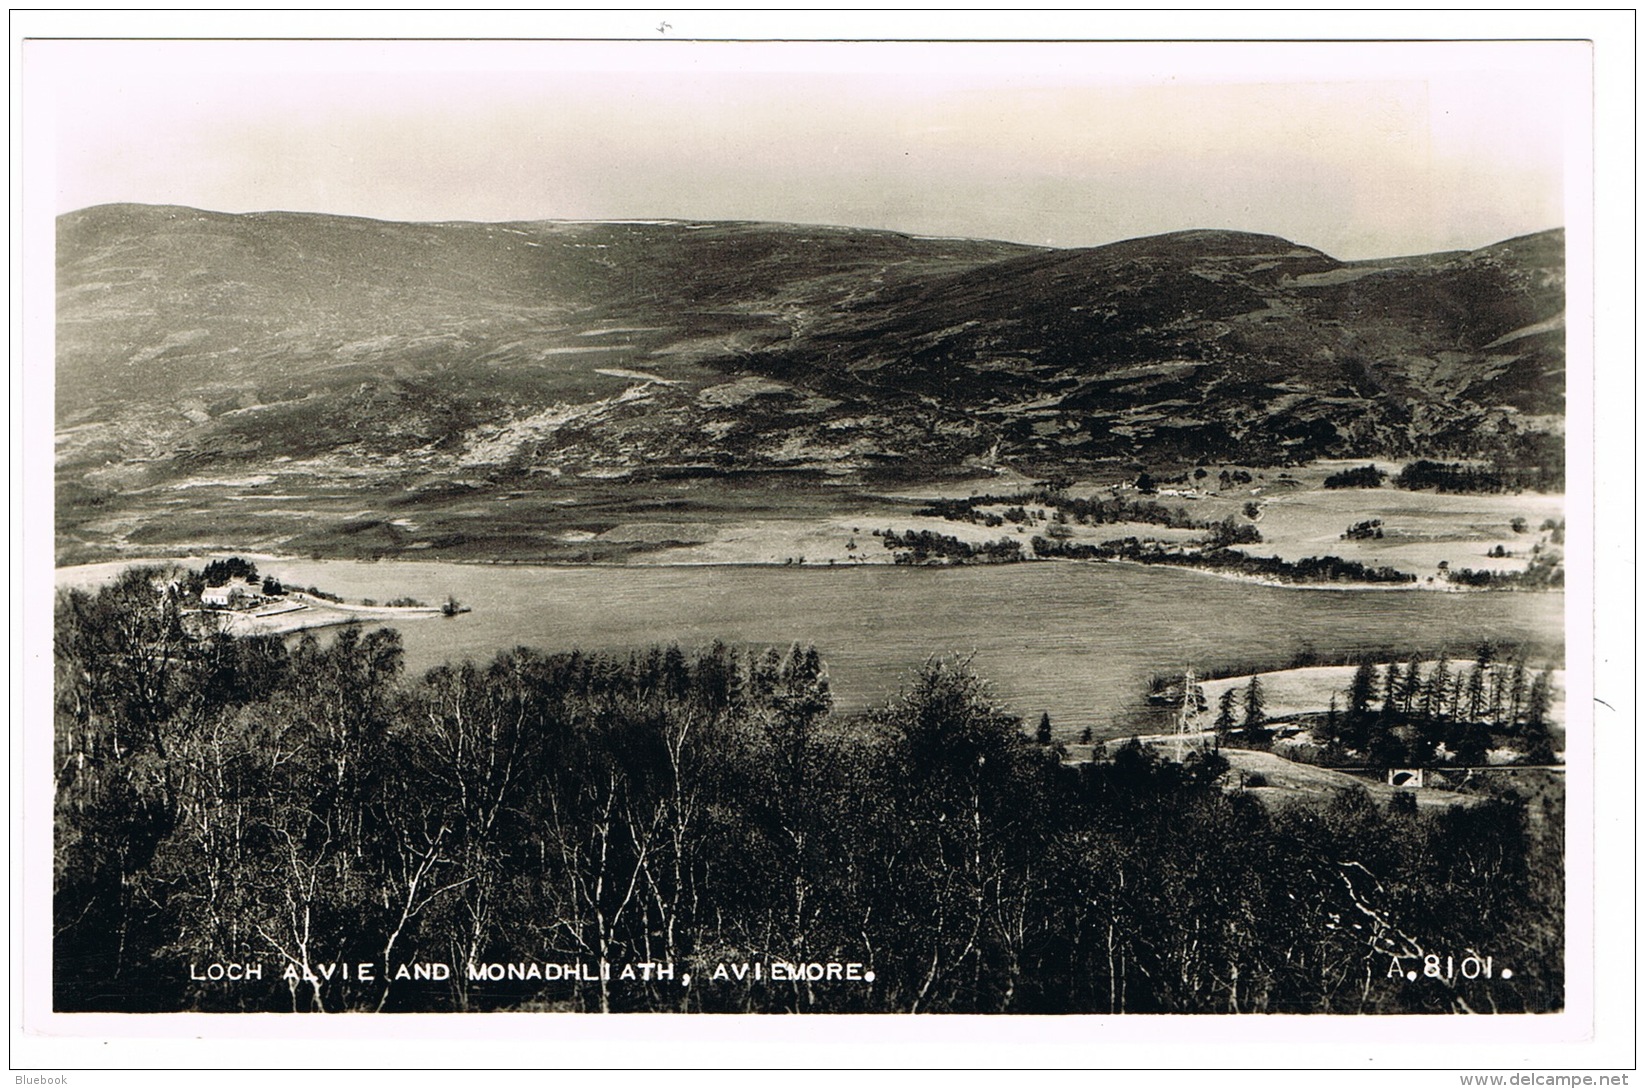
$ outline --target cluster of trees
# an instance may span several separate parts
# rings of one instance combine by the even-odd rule
[[[1254,557],[1235,549],[1211,549],[1187,555],[1128,545],[1125,558],[1137,558],[1144,562],[1203,567],[1216,570],[1228,570],[1259,577],[1292,582],[1351,582],[1393,584],[1412,583],[1417,580],[1415,575],[1387,566],[1376,567],[1334,556],[1305,557],[1296,561],[1288,561],[1275,557]]]
[[[1220,742],[1234,743],[1248,748],[1267,748],[1267,735],[1263,728],[1266,721],[1266,696],[1259,676],[1252,674],[1243,688],[1228,687],[1218,701],[1218,711],[1213,726]],[[1236,730],[1236,707],[1242,708],[1242,717],[1238,720],[1240,728]]]
[[[255,564],[239,557],[228,558],[210,561],[199,573],[200,585],[207,587],[223,587],[233,581],[257,582],[258,572]]]
[[[1156,524],[1176,528],[1204,528],[1180,506],[1169,507],[1156,501],[1073,496],[1052,488],[1039,488],[1030,491],[1004,496],[978,495],[963,499],[934,499],[915,513],[920,515],[992,525],[1008,521],[1024,524],[1031,520],[1027,506],[1031,504],[1056,511],[1066,520],[1071,519],[1082,526],[1126,522]],[[1003,516],[976,509],[988,506],[1006,506]],[[1000,518],[1002,522],[991,522],[990,518]]]
[[[915,514],[996,527],[1009,523],[1025,526],[1047,521],[1046,532],[1063,548],[1036,553],[1042,555],[1094,555],[1087,546],[1065,545],[1072,535],[1070,524],[1097,525],[1128,522],[1163,525],[1172,528],[1206,530],[1209,547],[1220,548],[1232,545],[1260,543],[1263,539],[1257,527],[1230,517],[1217,521],[1194,520],[1182,507],[1169,507],[1153,501],[1116,498],[1080,498],[1050,487],[1045,487],[1009,496],[978,495],[965,499],[935,499]],[[1245,517],[1255,519],[1261,511],[1254,502],[1245,505]],[[1001,513],[977,509],[1010,503]]]
[[[1385,769],[1408,764],[1429,767],[1451,762],[1469,766],[1485,764],[1490,748],[1515,750],[1524,764],[1549,764],[1555,760],[1555,728],[1550,716],[1555,696],[1552,666],[1533,671],[1522,653],[1505,658],[1492,643],[1483,643],[1472,662],[1454,666],[1448,658],[1425,664],[1420,654],[1405,662],[1359,662],[1341,704],[1334,699],[1327,713],[1314,717],[1312,735],[1324,750],[1324,763],[1368,764]],[[1214,727],[1223,740],[1246,747],[1267,747],[1261,678],[1253,674],[1244,687],[1224,689]]]
[[[1443,490],[1451,490],[1450,484],[1481,485],[1485,491],[1515,491],[1562,492],[1565,485],[1565,444],[1563,431],[1523,430],[1510,428],[1506,430],[1492,429],[1475,435],[1468,441],[1450,443],[1430,442],[1425,452],[1431,456],[1422,460],[1429,466],[1439,465],[1441,469],[1468,468],[1465,463],[1443,463],[1438,458],[1466,459],[1474,464],[1477,475],[1470,479],[1466,474],[1453,479]]]
[[[896,550],[895,562],[901,564],[921,564],[937,561],[952,563],[1009,563],[1023,560],[1020,542],[1005,538],[980,544],[973,544],[948,535],[939,534],[926,530],[917,531],[913,530],[900,534],[888,529],[874,532],[881,537],[886,548]]]
[[[1116,558],[1112,546],[1118,542],[1106,542],[1100,545],[1074,542],[1064,537],[1054,535],[1048,538],[1036,535],[1030,539],[1030,546],[1034,554],[1040,558],[1099,559]]]
[[[1107,762],[1073,767],[1030,737],[964,665],[928,662],[900,698],[858,719],[833,713],[826,672],[815,650],[660,649],[623,655],[526,651],[403,678],[397,633],[342,628],[330,643],[188,634],[163,572],[135,571],[97,594],[64,594],[57,613],[55,1003],[60,1010],[571,1010],[1035,1012],[1392,1012],[1557,1009],[1563,1004],[1560,819],[1529,823],[1526,803],[1509,798],[1433,815],[1385,813],[1360,792],[1277,812],[1226,786],[1218,757],[1164,764],[1134,746]],[[471,978],[469,964],[673,963],[672,980]],[[778,961],[866,963],[874,981],[714,981],[715,965]],[[1489,949],[1514,979],[1404,978],[1430,952]],[[262,978],[231,985],[191,978],[190,964],[261,963]],[[448,979],[397,980],[394,965],[449,964]],[[364,962],[376,966],[369,979],[325,969]]]
[[[1463,586],[1486,589],[1511,589],[1540,590],[1563,589],[1565,578],[1562,556],[1556,552],[1543,552],[1538,550],[1522,571],[1506,571],[1478,570],[1470,568],[1449,568],[1445,575],[1448,582]]]
[[[228,586],[235,582],[245,582],[255,586],[258,582],[258,571],[254,563],[237,557],[211,561],[200,571],[190,570],[180,572],[179,585],[183,586],[191,596],[196,598],[207,588]],[[261,591],[266,596],[280,596],[286,592],[280,580],[272,576],[261,578]]]
[[[1327,489],[1362,488],[1381,488],[1388,475],[1386,472],[1377,468],[1373,463],[1363,467],[1346,470],[1331,474],[1324,479],[1323,487]]]
[[[1256,526],[1246,522],[1239,522],[1231,516],[1221,521],[1210,524],[1207,546],[1211,548],[1223,548],[1239,544],[1250,544],[1261,543],[1263,539],[1260,532]]]
[[[1232,572],[1288,582],[1351,582],[1399,584],[1416,582],[1416,576],[1387,566],[1375,567],[1333,556],[1306,557],[1296,561],[1288,561],[1275,557],[1254,557],[1237,549],[1221,547],[1186,549],[1171,548],[1156,541],[1140,541],[1134,536],[1097,545],[1078,544],[1035,536],[1030,542],[1036,556],[1091,559],[1120,559],[1148,564],[1193,567]]]
[[[1384,535],[1383,528],[1383,521],[1379,519],[1370,519],[1354,523],[1341,535],[1341,539],[1350,540],[1359,540],[1382,539]]]
[[[1563,471],[1558,474],[1557,479],[1551,478],[1545,467],[1537,466],[1518,467],[1494,463],[1487,466],[1438,462],[1420,458],[1404,466],[1394,479],[1395,487],[1407,490],[1433,489],[1441,493],[1468,494],[1514,492],[1525,490],[1559,490],[1563,488]]]
[[[1555,756],[1553,726],[1548,716],[1554,699],[1552,668],[1533,672],[1521,656],[1504,663],[1490,643],[1482,644],[1473,662],[1456,669],[1444,658],[1425,670],[1415,658],[1403,666],[1392,662],[1381,668],[1362,662],[1354,674],[1341,715],[1334,708],[1314,731],[1317,739],[1331,752],[1350,751],[1363,754],[1374,766],[1389,767],[1405,763],[1428,766],[1444,762],[1437,751],[1442,747],[1449,760],[1465,765],[1485,764],[1489,748],[1511,748],[1530,764],[1551,764]]]

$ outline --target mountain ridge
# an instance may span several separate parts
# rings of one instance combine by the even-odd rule
[[[562,221],[406,223],[314,213],[216,213],[173,206],[101,205],[59,218],[57,403],[60,530],[121,525],[115,513],[201,481],[270,472],[339,494],[364,482],[407,503],[434,493],[553,492],[577,481],[643,481],[663,472],[708,480],[753,472],[842,484],[935,479],[1007,469],[1040,476],[1214,460],[1269,464],[1323,457],[1429,453],[1518,458],[1543,456],[1557,443],[1563,410],[1563,230],[1537,232],[1465,252],[1348,262],[1273,235],[1205,228],[1070,250],[852,228],[731,221]]]

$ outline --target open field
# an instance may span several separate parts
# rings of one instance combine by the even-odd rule
[[[1237,546],[1251,556],[1273,556],[1290,561],[1329,554],[1377,567],[1388,566],[1418,576],[1417,589],[1455,589],[1445,581],[1442,566],[1509,573],[1525,569],[1533,546],[1556,548],[1543,524],[1563,520],[1563,496],[1538,494],[1448,495],[1391,488],[1325,490],[1320,484],[1327,475],[1365,462],[1324,462],[1288,470],[1252,470],[1253,482],[1219,491],[1215,474],[1200,482],[1166,486],[1146,497],[1127,484],[1075,483],[1068,494],[1082,497],[1111,495],[1131,501],[1147,500],[1181,510],[1197,524],[1223,521],[1256,525],[1263,541]],[[595,538],[605,544],[623,541],[651,546],[629,558],[638,563],[859,563],[891,562],[893,556],[874,539],[864,548],[863,534],[879,529],[932,532],[976,545],[1016,538],[1031,559],[1030,539],[1050,533],[1057,508],[1047,503],[1024,503],[1032,520],[1025,525],[989,526],[910,513],[930,499],[952,499],[981,494],[1007,495],[1031,489],[1029,481],[980,480],[882,496],[877,503],[827,518],[762,518],[740,523],[699,522],[685,530],[670,523],[624,524]],[[1203,540],[1204,531],[1137,521],[1082,525],[1070,520],[1055,529],[1070,545],[1093,545],[1129,537],[1181,545]],[[1374,519],[1382,521],[1381,539],[1344,539],[1348,527]],[[979,514],[1003,514],[1007,503],[978,505]],[[1487,554],[1499,545],[1507,555],[1493,558]],[[1258,517],[1248,517],[1247,505],[1255,503]]]
[[[386,486],[367,465],[354,483],[289,462],[255,476],[205,476],[164,486],[130,489],[120,510],[59,527],[59,563],[163,556],[182,550],[259,552],[293,556],[645,565],[753,564],[835,566],[894,563],[895,555],[874,532],[928,532],[978,546],[1014,539],[1031,561],[1033,537],[1057,537],[1072,546],[1093,546],[1130,537],[1188,547],[1205,540],[1206,530],[1147,522],[1059,523],[1053,502],[1021,501],[1029,520],[994,526],[915,513],[937,499],[1024,495],[1034,483],[1015,474],[947,482],[846,485],[812,474],[683,474],[652,481],[532,478],[512,487],[458,477],[414,487]],[[1207,466],[1204,474],[1144,495],[1128,481],[1094,479],[1071,483],[1065,494],[1079,498],[1151,503],[1177,511],[1197,527],[1224,521],[1257,529],[1263,540],[1234,546],[1251,556],[1295,560],[1326,555],[1411,573],[1418,582],[1378,584],[1393,589],[1455,590],[1439,566],[1508,572],[1524,570],[1534,546],[1557,552],[1552,533],[1541,528],[1563,519],[1563,496],[1542,494],[1444,495],[1391,488],[1325,490],[1320,484],[1330,473],[1365,462],[1321,462],[1289,469]],[[1350,525],[1380,519],[1381,539],[1342,539]],[[979,504],[978,518],[1004,516],[1012,503]],[[1224,485],[1219,477],[1226,468],[1250,474],[1250,482]],[[1220,569],[1216,576],[1250,580],[1250,576]]]
[[[1324,666],[1293,669],[1258,674],[1264,696],[1268,718],[1281,720],[1302,715],[1327,711],[1334,698],[1339,708],[1346,706],[1348,689],[1356,666]],[[1217,706],[1224,692],[1232,688],[1242,693],[1249,681],[1247,677],[1208,680],[1201,682],[1209,708],[1200,714],[1208,724],[1215,715]]]
[[[525,563],[719,562],[780,564],[797,556],[801,545],[844,558],[849,532],[832,541],[835,524],[861,525],[863,532],[897,522],[919,506],[916,501],[887,498],[805,477],[677,477],[646,482],[532,478],[505,485],[457,477],[406,488],[363,475],[353,483],[288,465],[260,480],[201,479],[183,491],[171,486],[132,489],[119,510],[83,522],[59,523],[59,566],[116,558],[161,558],[183,552],[229,552],[360,559],[403,558]],[[669,557],[669,551],[717,542],[723,546],[709,557]]]
[[[1386,565],[1416,574],[1422,579],[1440,581],[1439,565],[1505,572],[1524,570],[1532,547],[1549,536],[1539,528],[1547,521],[1564,519],[1564,496],[1538,493],[1457,495],[1395,489],[1389,483],[1378,489],[1324,489],[1318,483],[1333,472],[1374,462],[1322,462],[1290,471],[1302,486],[1290,487],[1269,482],[1251,491],[1261,509],[1257,524],[1264,542],[1244,549],[1254,555],[1271,555],[1290,560],[1329,553],[1371,565]],[[1374,518],[1382,519],[1382,539],[1343,540],[1342,535],[1351,525]],[[1377,462],[1378,467],[1392,474],[1399,471],[1400,463]],[[1516,533],[1511,524],[1514,518],[1524,518],[1527,529]],[[1486,555],[1498,544],[1509,554],[1503,558]]]

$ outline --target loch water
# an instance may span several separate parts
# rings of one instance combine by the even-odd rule
[[[1564,595],[1557,593],[1468,593],[1269,586],[1182,570],[1109,563],[1045,562],[983,567],[541,566],[258,558],[258,568],[290,585],[320,587],[353,602],[411,597],[436,605],[451,596],[473,610],[455,617],[399,621],[408,674],[467,657],[481,663],[508,648],[622,650],[675,642],[688,649],[721,640],[734,645],[816,644],[827,665],[838,708],[853,712],[896,696],[916,667],[933,656],[968,659],[1007,708],[1031,721],[1049,711],[1058,736],[1069,737],[1089,726],[1099,738],[1164,719],[1143,700],[1150,676],[1237,662],[1284,663],[1304,649],[1327,658],[1386,649],[1447,649],[1455,657],[1471,657],[1481,640],[1536,644],[1552,655],[1562,654]],[[123,564],[59,569],[58,585],[94,585]]]

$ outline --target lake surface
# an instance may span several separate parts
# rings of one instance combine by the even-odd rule
[[[1091,726],[1099,737],[1137,725],[1148,680],[1154,674],[1240,661],[1286,659],[1307,645],[1324,655],[1385,648],[1444,647],[1467,658],[1482,639],[1537,643],[1556,654],[1563,652],[1563,594],[1283,589],[1193,573],[1116,564],[1044,563],[960,568],[574,567],[257,559],[259,570],[294,586],[314,585],[353,601],[411,596],[435,605],[451,594],[474,610],[462,616],[400,622],[409,673],[465,657],[482,662],[508,647],[622,649],[676,641],[688,649],[720,639],[732,644],[815,643],[827,663],[838,707],[855,711],[895,696],[914,668],[933,655],[968,657],[1007,707],[1031,721],[1048,710],[1059,738]],[[58,585],[93,585],[123,565],[60,569]]]

